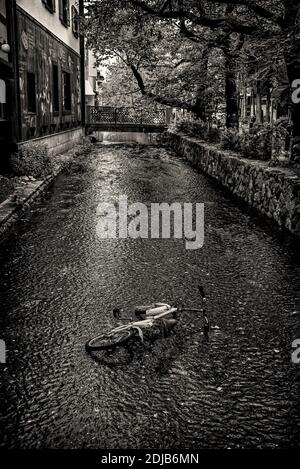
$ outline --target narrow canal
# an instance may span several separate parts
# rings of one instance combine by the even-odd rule
[[[300,447],[300,366],[291,363],[292,341],[300,337],[300,301],[299,252],[294,241],[275,234],[275,229],[252,216],[225,192],[183,160],[158,146],[120,145],[99,145],[93,158],[93,168],[85,174],[61,175],[43,201],[35,205],[0,248],[0,336],[7,344],[7,364],[0,367],[1,386],[0,446],[8,448],[207,448]],[[98,240],[96,231],[98,202],[116,202],[120,194],[128,196],[129,202],[205,202],[205,246],[198,251],[187,251],[183,240]],[[209,316],[214,327],[209,345],[203,341],[201,317],[185,316],[175,335],[165,339],[154,339],[113,356],[100,354],[95,361],[85,353],[85,340],[114,324],[111,312],[116,305],[129,310],[136,304],[155,301],[180,302],[198,305],[197,284],[201,281],[207,290]]]

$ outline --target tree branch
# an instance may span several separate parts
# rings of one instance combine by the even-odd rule
[[[224,4],[245,6],[247,7],[256,14],[260,17],[266,19],[270,20],[277,24],[281,26],[283,21],[283,17],[274,13],[270,11],[266,8],[262,6],[257,4],[255,1],[251,0],[207,0],[207,1],[215,3]]]
[[[131,65],[131,69],[134,76],[137,82],[142,95],[160,104],[170,106],[176,107],[187,110],[192,111],[194,110],[194,106],[191,104],[184,102],[181,101],[175,98],[167,97],[163,97],[155,94],[151,92],[147,91],[142,77],[140,73],[137,68],[133,65]]]
[[[195,15],[188,11],[180,10],[178,11],[174,10],[164,11],[156,10],[149,6],[145,1],[141,0],[129,0],[131,4],[140,8],[145,12],[151,15],[164,19],[186,19],[190,21],[195,25],[207,27],[211,29],[217,29],[221,27],[226,27],[232,30],[232,32],[235,32],[243,34],[252,34],[259,28],[255,25],[248,25],[239,21],[235,18],[226,16],[218,18],[213,18],[209,17],[204,14],[203,10],[201,10],[200,16]],[[221,4],[223,1],[221,0]]]

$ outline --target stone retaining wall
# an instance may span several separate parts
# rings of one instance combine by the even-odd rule
[[[300,178],[290,169],[268,167],[268,162],[244,159],[232,153],[222,150],[216,146],[208,144],[200,140],[171,132],[167,132],[166,137],[167,145],[184,157],[203,172],[211,176],[235,195],[269,218],[274,220],[280,227],[288,229],[293,234],[300,235]]]

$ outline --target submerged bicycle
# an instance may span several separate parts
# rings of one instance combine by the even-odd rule
[[[203,287],[199,286],[199,290],[202,300],[202,308],[171,307],[171,305],[163,303],[156,303],[151,305],[136,307],[134,311],[137,321],[131,321],[126,324],[117,327],[90,340],[86,344],[86,349],[88,353],[95,351],[99,351],[107,349],[114,349],[115,347],[125,345],[133,337],[139,338],[143,343],[144,339],[143,330],[150,329],[158,325],[160,327],[161,333],[164,337],[168,336],[178,323],[180,314],[184,312],[194,312],[202,313],[204,322],[203,331],[206,340],[209,341],[210,323],[205,308],[206,298]],[[114,314],[115,319],[122,320],[121,314],[123,310],[115,309]]]

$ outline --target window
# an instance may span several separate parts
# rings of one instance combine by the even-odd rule
[[[6,18],[6,0],[0,0],[0,15],[4,18]]]
[[[69,27],[70,25],[70,1],[68,0],[59,0],[59,14],[60,20],[65,27]]]
[[[1,46],[4,42],[8,42],[7,39],[7,22],[6,1],[4,0],[0,0],[0,57],[6,61],[8,60],[8,55],[4,52],[1,50]]]
[[[7,119],[7,109],[6,102],[7,104],[6,93],[6,84],[4,80],[0,79],[0,120],[4,120]]]
[[[72,28],[73,34],[77,39],[79,36],[79,17],[77,9],[76,10],[75,6],[72,6]]]
[[[33,113],[37,112],[36,111],[36,91],[35,74],[33,73],[29,73],[28,71],[27,76],[27,90],[28,108],[28,112]]]
[[[48,10],[52,13],[54,13],[56,9],[55,0],[42,0],[42,2]]]
[[[69,73],[63,71],[62,75],[62,79],[63,99],[63,110],[66,111],[71,111],[71,77]]]
[[[57,65],[53,65],[53,111],[55,112],[59,112],[59,74],[58,67]]]

